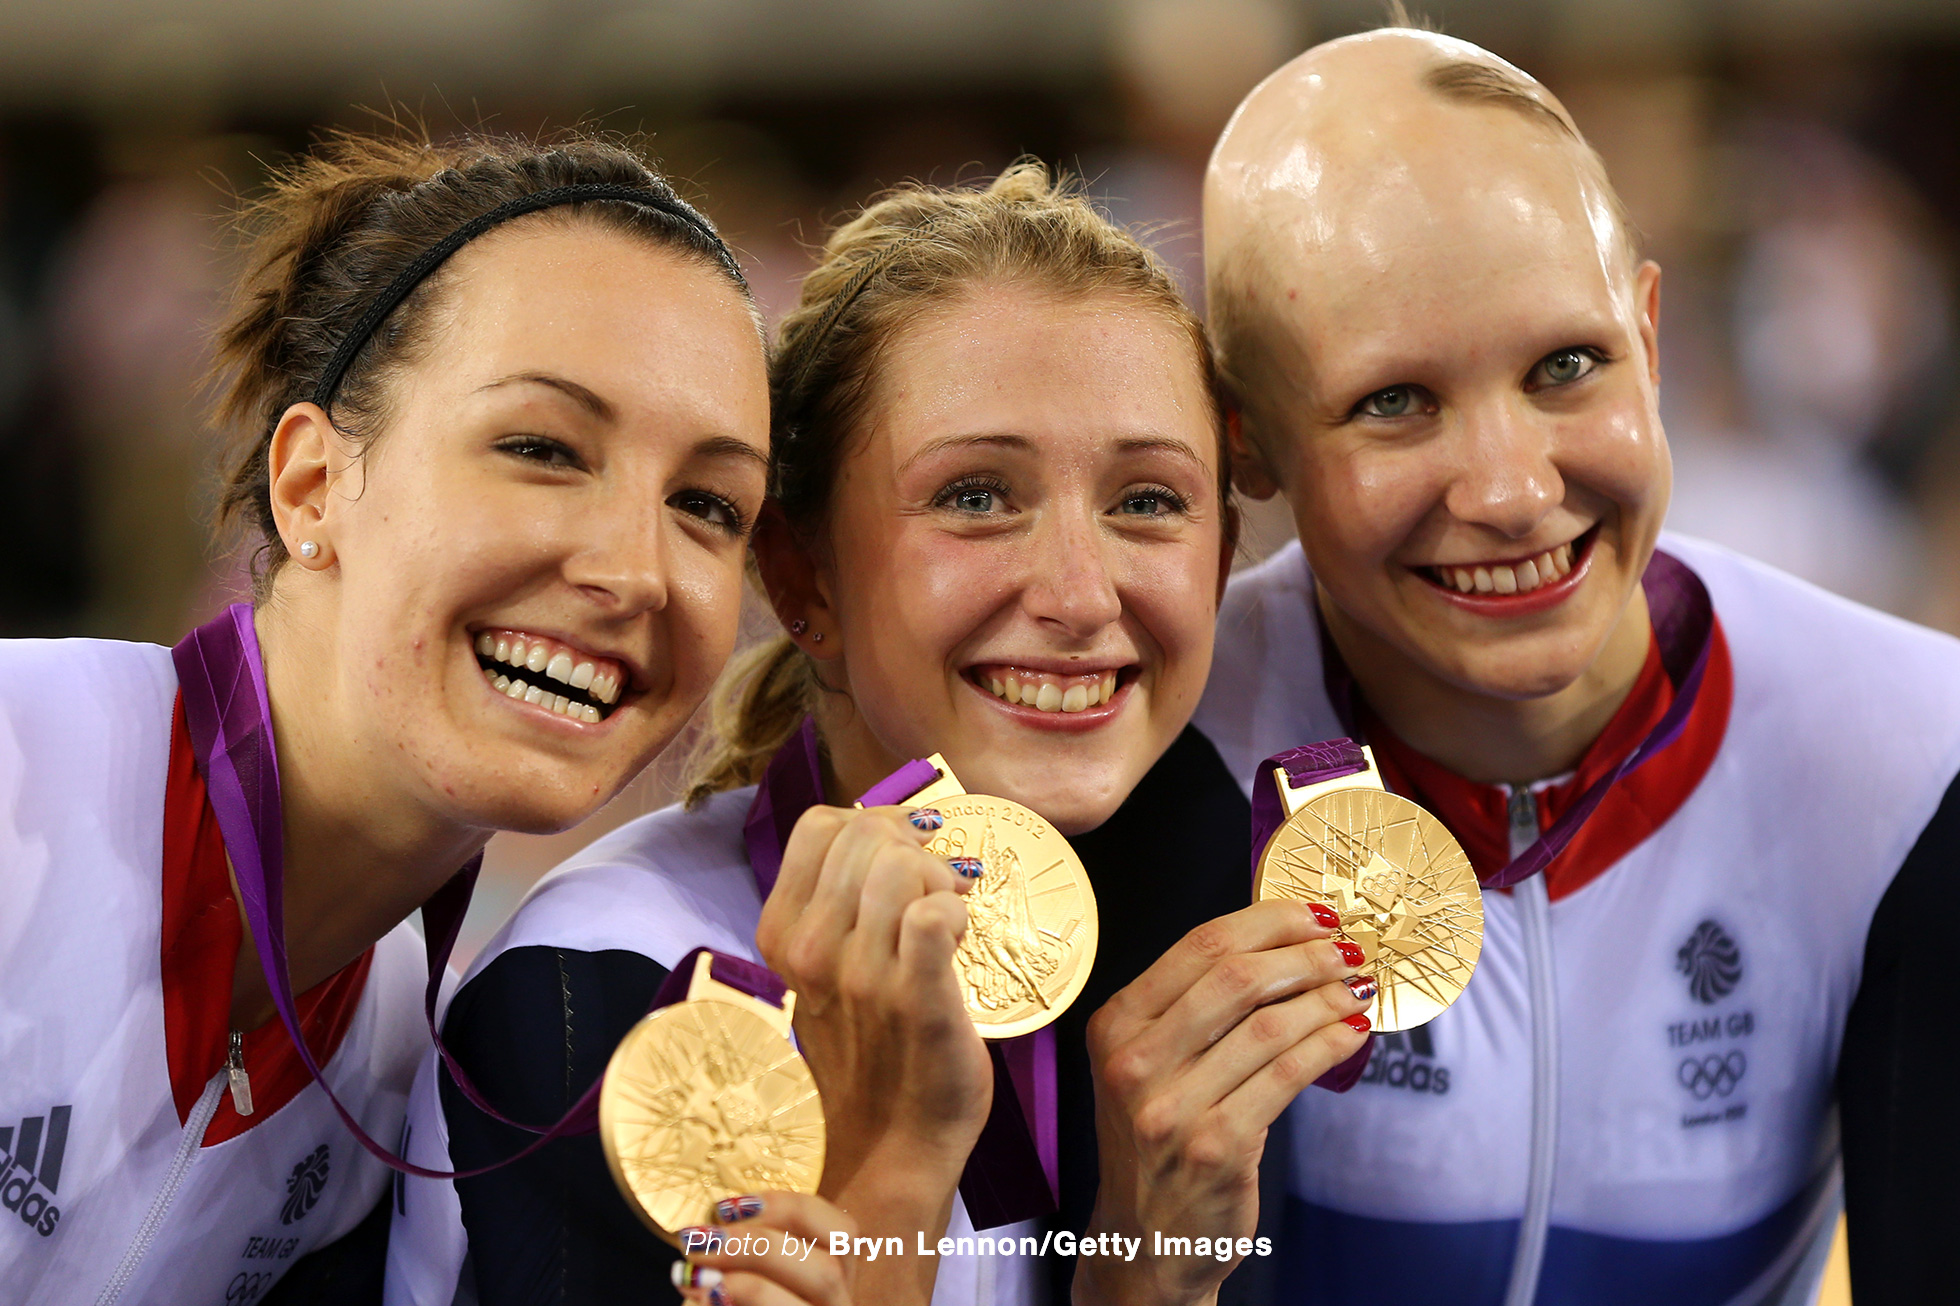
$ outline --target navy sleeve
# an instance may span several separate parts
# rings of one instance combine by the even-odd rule
[[[1960,1045],[1953,1032],[1960,1019],[1960,969],[1954,962],[1953,924],[1960,919],[1960,778],[1954,781],[1875,911],[1867,941],[1861,986],[1848,1018],[1838,1076],[1853,1294],[1859,1306],[1946,1301],[1960,1282],[1960,1186],[1960,1127],[1956,1127],[1956,1092],[1960,1090]]]
[[[643,1226],[612,1178],[596,1135],[557,1139],[539,1152],[488,1174],[456,1182],[469,1246],[469,1268],[480,1306],[578,1306],[626,1301],[679,1303],[669,1275],[677,1253]],[[645,1013],[666,971],[651,959],[628,951],[585,952],[529,946],[503,953],[459,991],[444,1021],[444,1039],[482,1096],[510,1118],[542,1126],[557,1120],[602,1074],[618,1042]],[[512,1156],[536,1137],[496,1121],[470,1104],[445,1071],[440,1087],[454,1169],[472,1169]]]

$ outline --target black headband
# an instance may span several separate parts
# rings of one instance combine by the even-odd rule
[[[738,262],[704,216],[674,195],[623,184],[585,183],[560,186],[514,198],[468,221],[410,262],[376,298],[343,338],[323,370],[311,400],[324,409],[328,408],[356,355],[388,315],[403,302],[426,277],[465,244],[504,222],[547,208],[590,201],[619,201],[648,209],[689,228],[710,242],[720,262],[738,284],[747,287]]]

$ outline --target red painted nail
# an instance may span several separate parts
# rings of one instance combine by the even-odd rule
[[[1318,924],[1325,928],[1332,929],[1338,928],[1340,924],[1340,918],[1338,913],[1323,904],[1314,903],[1309,906]]]
[[[1345,1018],[1343,1022],[1358,1032],[1367,1033],[1371,1027],[1371,1023],[1365,1015],[1356,1014]]]
[[[1365,959],[1363,951],[1356,945],[1347,941],[1336,941],[1336,946],[1345,963],[1350,966],[1358,967],[1364,964]]]

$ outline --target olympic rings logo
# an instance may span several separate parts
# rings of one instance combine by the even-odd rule
[[[1682,1061],[1678,1069],[1678,1079],[1682,1086],[1690,1091],[1697,1100],[1705,1100],[1712,1096],[1727,1097],[1733,1092],[1746,1071],[1746,1059],[1739,1049],[1723,1055],[1713,1054],[1701,1058],[1689,1057]]]

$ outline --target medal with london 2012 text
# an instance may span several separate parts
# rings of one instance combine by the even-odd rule
[[[1368,1014],[1376,1032],[1407,1030],[1435,1018],[1465,990],[1480,955],[1483,923],[1481,893],[1474,870],[1456,840],[1435,816],[1410,800],[1384,791],[1370,751],[1343,740],[1281,754],[1257,782],[1273,786],[1285,817],[1259,856],[1254,897],[1259,900],[1287,898],[1325,904],[1341,915],[1341,927],[1334,937],[1347,939],[1363,951],[1363,973],[1374,976],[1379,989]]]
[[[937,777],[896,801],[936,808],[947,822],[927,846],[937,856],[978,858],[984,870],[964,900],[968,916],[967,932],[954,958],[967,1011],[984,1039],[1007,1039],[1037,1031],[1063,1013],[1085,986],[1098,948],[1099,926],[1094,891],[1078,855],[1055,827],[1032,810],[1006,799],[967,793],[942,756],[935,754],[923,763],[932,767]]]
[[[817,1085],[790,1038],[795,996],[760,967],[699,949],[677,968],[674,980],[687,975],[686,996],[647,1015],[622,1040],[608,1065],[598,1103],[601,1143],[615,1180],[648,1225],[671,1241],[682,1227],[712,1224],[717,1200],[771,1190],[814,1193],[822,1173],[827,1137]],[[781,1004],[756,991],[773,981]],[[744,983],[739,988],[716,977],[717,969]]]

